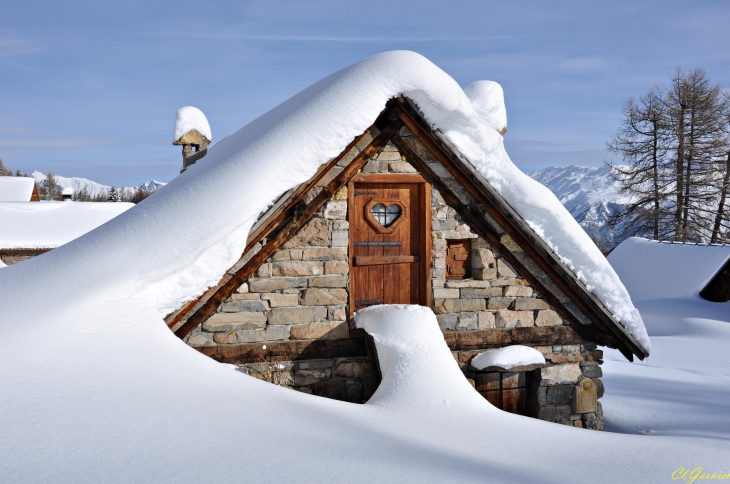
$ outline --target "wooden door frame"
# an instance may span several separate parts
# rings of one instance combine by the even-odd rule
[[[420,263],[420,276],[422,280],[420,284],[423,289],[422,300],[418,303],[427,307],[432,308],[432,280],[431,276],[432,254],[432,186],[419,174],[357,174],[351,178],[347,185],[348,189],[348,207],[347,216],[348,222],[352,223],[350,215],[353,207],[354,187],[356,183],[391,184],[418,184],[419,198],[422,202],[421,208],[424,219],[419,249],[424,258]],[[354,329],[354,301],[353,272],[354,242],[351,229],[348,236],[349,290],[349,307],[348,316],[350,329]]]

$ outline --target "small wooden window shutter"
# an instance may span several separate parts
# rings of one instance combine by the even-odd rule
[[[459,239],[457,240],[447,240],[446,269],[446,279],[463,279],[471,277],[471,239]]]

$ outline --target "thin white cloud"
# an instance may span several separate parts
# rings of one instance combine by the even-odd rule
[[[40,48],[36,42],[31,41],[14,37],[0,35],[0,59],[31,54],[38,52]]]
[[[137,145],[165,145],[170,144],[166,141],[160,140],[118,140],[71,138],[39,138],[33,139],[15,138],[0,138],[0,149],[11,150],[38,150],[57,149],[55,150],[100,147],[128,146]]]

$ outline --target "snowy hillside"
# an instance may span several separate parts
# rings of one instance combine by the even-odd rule
[[[77,177],[66,177],[54,175],[54,179],[60,188],[71,187],[76,195],[85,189],[92,198],[110,191],[111,186],[101,184],[85,178]],[[133,191],[140,187],[146,191],[154,191],[167,184],[154,180],[149,180],[138,186],[132,187],[125,187],[125,191]],[[45,183],[47,175],[35,170],[31,175],[35,180],[37,184],[42,185]]]
[[[550,167],[528,174],[533,178],[550,189],[584,229],[594,240],[602,241],[605,246],[613,247],[622,241],[613,235],[621,230],[611,230],[607,224],[608,219],[622,207],[629,200],[619,193],[605,166],[597,167],[590,167],[569,165],[565,167]]]

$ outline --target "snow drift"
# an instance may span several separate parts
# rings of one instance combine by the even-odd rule
[[[0,176],[0,202],[8,201],[15,202],[28,202],[31,198],[34,186],[34,181],[32,178],[24,177]]]

